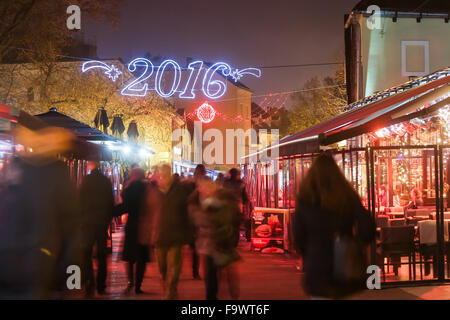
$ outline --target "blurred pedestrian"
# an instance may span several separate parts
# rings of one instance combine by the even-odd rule
[[[359,197],[330,155],[321,154],[314,161],[306,176],[301,183],[296,205],[294,233],[297,247],[303,258],[303,266],[305,274],[303,285],[306,292],[314,298],[337,298],[346,296],[364,288],[365,280],[366,261],[364,256],[366,245],[375,238],[375,227],[370,215],[362,205]]]
[[[251,210],[252,212],[251,203],[249,200],[248,195],[245,189],[245,185],[240,176],[240,172],[237,168],[233,168],[229,170],[227,180],[226,178],[223,184],[223,187],[229,190],[233,194],[236,201],[240,209],[241,214],[243,215],[242,220],[244,225],[245,231],[246,240],[250,243],[251,237]]]
[[[221,171],[217,176],[215,182],[221,187],[223,186],[225,179],[225,177],[223,173]]]
[[[239,238],[240,214],[239,209],[232,193],[228,190],[220,188],[217,184],[207,177],[203,177],[198,180],[197,189],[190,197],[189,202],[189,209],[198,229],[197,247],[199,252],[203,256],[206,293],[206,300],[216,300],[219,287],[219,272],[225,273],[228,282],[231,298],[235,300],[239,298],[239,281],[238,274],[233,263],[241,258],[236,249]]]
[[[152,220],[151,213],[148,202],[149,190],[152,186],[145,180],[145,172],[142,168],[134,167],[131,171],[129,176],[128,185],[124,190],[122,196],[124,209],[128,214],[125,230],[125,236],[122,259],[128,262],[127,267],[128,281],[127,292],[131,291],[134,285],[136,294],[144,293],[141,288],[146,268],[146,263],[150,261],[150,244],[149,237],[146,233],[150,233],[151,229],[150,225]]]
[[[197,230],[194,221],[190,221],[191,230],[190,234],[191,236],[189,245],[192,251],[192,265],[193,279],[198,280],[202,280],[199,273],[199,269],[200,261],[196,246]],[[197,189],[198,180],[207,176],[206,168],[202,163],[196,166],[194,173],[194,181],[192,187],[191,193]]]
[[[0,299],[52,299],[61,297],[58,293],[62,293],[66,290],[67,268],[71,265],[81,265],[81,252],[79,242],[80,218],[75,185],[71,180],[66,165],[56,157],[72,149],[74,138],[71,133],[59,128],[46,128],[35,132],[20,126],[15,134],[16,142],[32,152],[25,151],[4,168],[5,176],[1,183],[3,187],[0,197]]]
[[[84,251],[84,271],[86,291],[87,296],[93,296],[95,284],[98,294],[105,294],[107,271],[107,251],[108,229],[113,218],[114,196],[111,181],[101,172],[100,163],[90,161],[88,165],[89,174],[83,180],[80,189],[80,200],[82,212]],[[93,247],[96,246],[97,266],[97,276],[95,281],[92,259]]]
[[[178,299],[178,294],[177,287],[182,265],[182,249],[183,245],[188,244],[191,237],[190,232],[191,232],[190,223],[187,210],[187,201],[191,190],[186,184],[174,179],[171,173],[171,165],[165,164],[158,169],[158,186],[161,192],[161,209],[158,216],[156,228],[157,233],[155,237],[156,252],[159,268],[163,283],[164,294],[166,299]]]

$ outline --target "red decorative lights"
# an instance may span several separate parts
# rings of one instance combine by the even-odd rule
[[[199,120],[203,123],[209,123],[214,120],[216,112],[213,107],[206,102],[199,107],[197,109],[196,113]]]

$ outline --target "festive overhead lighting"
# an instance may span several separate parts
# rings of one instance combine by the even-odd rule
[[[182,98],[192,99],[195,98],[194,88],[197,82],[198,78],[203,66],[203,61],[194,61],[190,63],[189,62],[188,69],[190,70],[190,74],[188,79],[186,83],[184,91],[180,93],[179,97]],[[194,72],[195,73],[196,73],[195,77],[193,77]],[[199,66],[196,69],[195,66]]]
[[[379,138],[385,138],[389,136],[390,132],[387,128],[383,128],[375,132],[375,135]]]
[[[158,94],[162,97],[169,97],[173,95],[177,89],[180,83],[181,79],[181,68],[178,63],[173,60],[165,60],[158,69],[156,77],[156,81],[155,88]],[[174,77],[170,91],[167,93],[163,92],[161,87],[161,83],[163,75],[165,70],[171,64],[174,70]]]
[[[109,66],[109,65],[101,61],[98,61],[94,60],[92,61],[88,61],[82,64],[82,72],[85,72],[94,68],[99,68],[105,70],[105,73],[114,83],[116,80],[122,73],[118,68],[113,65]]]
[[[203,123],[209,123],[214,120],[216,112],[213,107],[206,102],[205,101],[196,111],[196,113],[199,120]]]
[[[216,99],[222,97],[225,93],[227,89],[227,84],[225,81],[217,80],[211,80],[215,73],[221,70],[224,76],[229,76],[232,71],[231,67],[227,63],[219,62],[214,64],[207,70],[203,79],[202,90],[205,96],[211,99]],[[212,87],[218,88],[215,91],[210,89]]]
[[[439,110],[438,114],[439,118],[439,121],[441,125],[443,132],[443,133],[447,139],[449,138],[450,134],[450,107],[448,106],[445,107],[440,109]]]
[[[177,93],[179,98],[184,98],[191,99],[195,98],[194,88],[201,72],[205,69],[201,89],[205,96],[211,99],[217,99],[223,96],[227,89],[227,81],[223,81],[218,79],[213,79],[216,74],[221,74],[229,80],[236,82],[244,76],[249,75],[259,78],[261,75],[261,70],[256,68],[242,68],[244,69],[233,68],[228,64],[224,62],[218,62],[207,68],[203,68],[203,61],[199,60],[190,63],[187,68],[190,72],[184,85],[184,89],[179,88],[181,82],[182,74],[180,65],[175,61],[170,59],[164,60],[157,69],[154,88],[150,88],[146,80],[153,74],[154,68],[153,62],[145,58],[136,58],[129,63],[128,70],[136,75],[125,86],[121,91],[121,94],[127,96],[145,96],[148,90],[155,90],[160,96],[165,98],[170,97]],[[104,69],[107,76],[114,82],[122,72],[113,65],[110,66],[102,61],[88,61],[82,64],[82,73],[95,68]],[[166,93],[162,89],[162,80],[164,73],[169,66],[173,69],[174,75],[170,89]],[[137,70],[139,66],[141,70]]]

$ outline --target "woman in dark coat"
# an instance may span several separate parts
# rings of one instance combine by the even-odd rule
[[[143,243],[140,239],[143,233],[141,223],[146,220],[145,215],[148,214],[147,201],[148,189],[152,188],[149,183],[145,181],[145,171],[140,168],[133,168],[131,172],[127,185],[122,194],[123,204],[124,209],[128,214],[127,222],[125,228],[125,236],[122,259],[128,262],[127,268],[128,274],[128,292],[135,284],[135,293],[142,293],[141,288],[146,266],[146,263],[150,261],[150,248],[148,243]],[[134,279],[134,266],[136,263],[136,279]],[[148,230],[149,234],[152,231]]]
[[[354,239],[363,244],[367,244],[375,238],[375,227],[370,215],[362,205],[359,197],[336,164],[331,156],[323,154],[316,158],[300,186],[296,205],[294,234],[297,247],[303,258],[303,269],[305,273],[303,285],[307,293],[314,297],[336,298],[345,296],[361,289],[352,285],[347,287],[338,282],[334,275],[334,250],[337,236]],[[360,266],[362,271],[364,266]]]

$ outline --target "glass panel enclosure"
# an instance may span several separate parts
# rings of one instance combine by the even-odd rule
[[[376,263],[382,269],[382,282],[392,282],[416,280],[436,280],[439,276],[440,262],[438,253],[439,247],[438,227],[439,223],[436,217],[440,217],[436,195],[436,191],[439,183],[437,171],[437,148],[429,147],[417,147],[383,147],[373,148],[371,160],[371,188],[371,211],[374,215],[377,227],[376,256]]]

